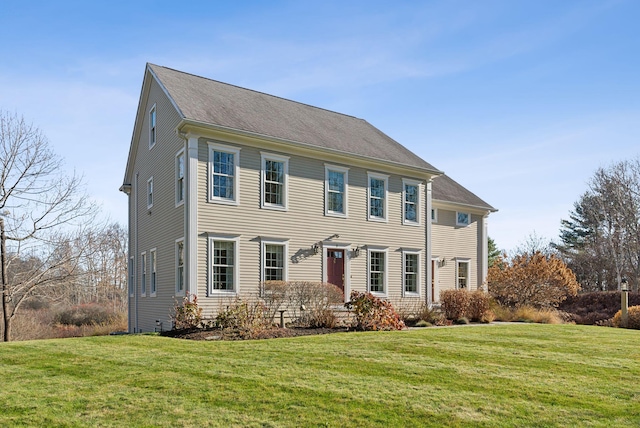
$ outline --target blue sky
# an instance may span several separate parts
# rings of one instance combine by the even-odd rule
[[[126,197],[120,191],[146,61],[360,117],[373,124],[500,210],[490,216],[489,233],[501,249],[512,249],[532,233],[551,239],[558,236],[560,223],[583,192],[596,168],[640,155],[640,0],[522,1],[508,0],[440,1],[179,1],[0,1],[0,109],[17,112],[42,129],[68,169],[84,174],[88,193],[101,204],[105,215],[124,224],[126,220]]]

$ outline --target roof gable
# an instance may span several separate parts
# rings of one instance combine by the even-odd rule
[[[434,173],[440,173],[436,168],[364,120],[301,103],[182,72],[161,66],[147,64],[149,68],[185,119],[293,142],[314,147],[342,152],[377,160],[400,164]]]

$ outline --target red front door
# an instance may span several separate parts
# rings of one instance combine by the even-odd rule
[[[341,249],[327,249],[327,258],[326,262],[327,268],[327,282],[335,285],[339,287],[344,294],[344,259],[345,251]]]

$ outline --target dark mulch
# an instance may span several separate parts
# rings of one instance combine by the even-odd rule
[[[161,333],[162,336],[192,340],[253,340],[303,336],[344,332],[353,331],[345,327],[335,328],[301,328],[297,327],[287,328],[274,327],[270,328],[257,330],[201,329],[187,329],[166,331]]]
[[[601,323],[613,317],[617,311],[621,309],[621,292],[595,292],[580,294],[574,297],[570,297],[557,308],[561,311],[566,313],[569,321],[573,321],[578,324],[592,325]],[[633,306],[640,305],[640,293],[632,291],[629,295],[629,306]]]

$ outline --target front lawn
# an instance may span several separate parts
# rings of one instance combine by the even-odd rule
[[[143,335],[81,338],[9,343],[0,345],[0,426],[253,426],[257,427],[296,426],[488,426],[640,426],[640,331],[585,326],[520,324],[453,327],[394,332],[350,333],[244,342],[190,341]]]

